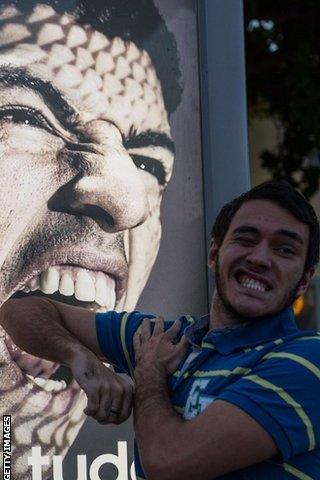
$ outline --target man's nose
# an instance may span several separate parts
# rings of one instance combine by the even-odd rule
[[[90,217],[94,219],[105,231],[114,232],[130,229],[139,225],[147,218],[149,207],[145,187],[137,169],[132,160],[121,144],[115,144],[111,143],[108,147],[104,146],[92,151],[77,153],[79,165],[78,169],[79,173],[67,184],[62,187],[49,201],[49,209],[63,211],[71,214]]]
[[[271,265],[271,261],[269,249],[267,242],[262,241],[252,247],[246,256],[246,261],[251,267],[259,269],[268,269]]]

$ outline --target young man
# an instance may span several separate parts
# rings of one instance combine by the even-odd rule
[[[319,225],[311,205],[286,182],[266,182],[243,195],[224,207],[215,222],[209,256],[209,266],[215,273],[217,287],[213,296],[210,314],[197,320],[189,316],[182,317],[179,322],[168,322],[138,313],[118,313],[94,314],[78,308],[55,303],[46,299],[9,300],[1,311],[1,322],[18,345],[36,355],[69,365],[88,397],[87,412],[101,422],[119,422],[129,414],[131,394],[97,358],[107,359],[120,370],[133,375],[135,382],[135,430],[142,464],[136,456],[137,477],[152,480],[209,479],[320,479],[320,412],[319,408],[320,382],[319,336],[310,332],[302,332],[295,326],[292,309],[293,300],[306,291],[319,256]]]

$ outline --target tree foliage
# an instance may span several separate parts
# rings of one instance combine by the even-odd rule
[[[320,175],[320,0],[282,0],[278,2],[271,0],[245,0],[245,31],[246,39],[248,102],[250,117],[275,117],[281,127],[281,135],[277,151],[264,150],[261,154],[262,167],[267,169],[274,179],[287,179],[309,198],[318,190]]]

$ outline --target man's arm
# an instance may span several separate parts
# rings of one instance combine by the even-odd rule
[[[122,378],[103,365],[102,360],[106,360],[100,349],[97,338],[95,324],[95,313],[85,309],[71,306],[40,297],[31,297],[23,299],[10,299],[0,308],[0,323],[18,347],[30,354],[70,367],[74,377],[88,397],[88,404],[85,413],[91,416],[101,423],[120,423],[130,416],[132,397],[132,386]],[[116,416],[110,416],[110,409],[120,413]]]
[[[134,416],[135,420],[135,431],[143,467],[148,480],[184,480],[211,479],[273,457],[278,453],[277,447],[269,434],[253,419],[239,408],[227,402],[216,400],[194,419],[186,421],[176,414],[171,405],[167,387],[167,375],[174,372],[185,353],[183,342],[177,345],[171,344],[176,332],[176,327],[164,333],[160,322],[151,337],[147,322],[144,322],[140,333],[135,336],[135,348],[136,354]]]
[[[100,358],[104,359],[99,347],[95,330],[95,313],[89,310],[64,304],[48,299],[40,297],[29,297],[22,299],[11,299],[4,303],[0,310],[0,322],[16,344],[25,351],[39,357],[69,366],[75,355],[82,352],[87,352],[88,349]]]

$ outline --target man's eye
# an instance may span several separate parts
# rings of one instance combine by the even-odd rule
[[[294,254],[294,250],[292,248],[283,246],[284,247],[277,247],[276,249],[278,252],[290,255]]]
[[[160,185],[166,185],[166,176],[164,168],[160,161],[153,158],[135,154],[131,154],[131,157],[136,166],[136,167],[149,173],[156,177]]]
[[[245,237],[237,237],[236,240],[237,241],[242,244],[245,245],[246,245],[250,246],[255,244],[255,241],[253,239]]]
[[[0,109],[0,119],[5,121],[32,126],[45,129],[52,132],[52,128],[41,113],[35,110],[27,108],[22,107],[18,106],[20,107],[16,107],[4,108]]]

